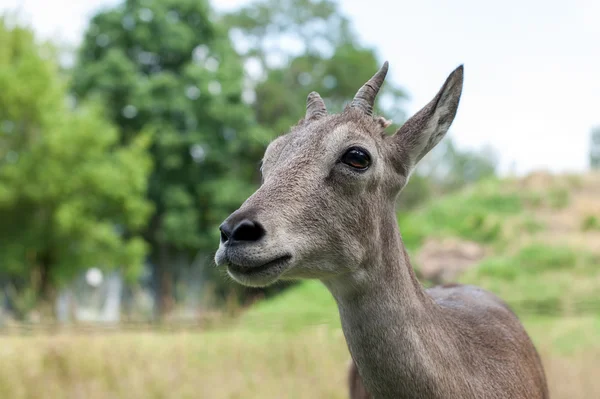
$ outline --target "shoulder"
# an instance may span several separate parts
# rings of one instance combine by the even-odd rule
[[[477,286],[457,284],[445,284],[425,290],[439,306],[449,309],[454,309],[458,311],[467,310],[471,313],[478,313],[483,312],[487,314],[494,313],[501,315],[511,316],[516,318],[515,314],[503,300],[494,294]]]
[[[438,315],[447,323],[453,325],[461,332],[462,338],[471,345],[483,346],[491,350],[490,356],[511,356],[514,351],[522,350],[524,345],[529,345],[529,340],[526,332],[518,317],[502,299],[490,292],[479,287],[467,285],[453,284],[431,288],[427,292],[439,306],[441,311]]]

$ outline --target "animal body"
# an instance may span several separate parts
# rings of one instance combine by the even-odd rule
[[[452,72],[435,97],[392,135],[383,132],[390,122],[373,114],[373,104],[389,68],[386,64],[360,88],[352,102],[340,114],[329,114],[321,97],[315,92],[308,95],[306,115],[299,123],[269,145],[264,155],[262,167],[263,185],[221,224],[221,242],[215,258],[216,264],[225,268],[234,280],[248,286],[267,286],[281,279],[320,279],[335,298],[352,361],[348,380],[351,397],[385,399],[407,398],[472,399],[548,399],[548,391],[543,368],[536,349],[519,320],[500,298],[475,286],[452,285],[424,290],[414,274],[396,222],[395,201],[417,164],[446,134],[456,114],[463,85],[463,66]]]

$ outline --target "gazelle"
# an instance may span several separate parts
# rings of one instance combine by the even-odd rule
[[[365,398],[364,388],[375,398],[441,398],[445,399],[488,398],[549,398],[543,367],[536,349],[519,320],[501,299],[475,286],[451,285],[424,290],[416,278],[400,236],[395,213],[395,200],[417,164],[446,134],[456,114],[463,85],[463,65],[453,71],[433,100],[401,126],[393,136],[383,133],[389,122],[373,115],[373,103],[388,70],[387,62],[359,91],[341,114],[328,114],[323,100],[314,92],[308,94],[306,116],[286,134],[273,141],[265,152],[262,167],[263,181],[261,187],[221,224],[221,242],[215,258],[217,266],[225,266],[232,279],[247,286],[266,286],[282,279],[320,279],[336,299],[344,333],[353,362],[350,371],[350,390]]]

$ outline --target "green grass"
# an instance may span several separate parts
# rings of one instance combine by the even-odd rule
[[[541,221],[533,216],[529,214],[524,214],[522,217],[518,226],[518,230],[529,234],[534,235],[539,232],[544,231],[546,228],[545,224]]]
[[[486,259],[461,278],[462,282],[481,286],[497,294],[519,312],[546,314],[597,314],[600,307],[600,278],[599,257],[583,250],[577,250],[567,247],[545,245],[540,242],[523,247],[514,255],[496,256]]]
[[[401,214],[398,219],[401,233],[405,244],[409,250],[414,250],[420,246],[426,237],[449,237],[454,236],[482,243],[492,243],[497,241],[502,237],[505,219],[510,216],[520,214],[524,208],[524,199],[519,193],[504,189],[498,181],[492,180],[473,187],[465,191],[442,198],[427,205],[423,208],[406,214]]]
[[[581,224],[581,230],[584,231],[600,230],[600,218],[594,215],[587,215],[583,220]]]
[[[519,194],[523,199],[525,204],[533,208],[542,207],[558,210],[566,208],[570,205],[572,198],[570,190],[578,186],[574,185],[567,181],[567,186],[565,186],[564,182],[556,182],[555,185],[551,185],[542,190],[531,190],[525,189]]]
[[[564,179],[550,179],[542,185],[513,181],[490,180],[426,204],[415,212],[400,215],[398,219],[404,243],[414,257],[426,238],[454,237],[479,243],[488,249],[488,256],[461,278],[462,282],[481,286],[497,294],[519,311],[529,313],[556,314],[582,314],[597,313],[600,306],[600,257],[582,249],[546,243],[542,239],[551,238],[557,234],[571,234],[561,226],[554,233],[551,216],[558,211],[565,212],[575,198],[570,190],[582,189],[581,185],[565,184]],[[581,230],[595,230],[600,224],[595,216],[588,216],[582,221]]]
[[[559,318],[553,317],[535,316],[523,317],[525,327],[539,345],[549,345],[555,353],[563,355],[573,355],[590,348],[597,347],[600,339],[600,315],[590,315],[578,317],[567,317]]]
[[[322,325],[337,329],[340,325],[339,318],[335,302],[332,296],[319,281],[312,280],[304,282],[286,291],[272,300],[264,301],[256,304],[240,318],[238,326],[246,329],[257,330],[280,330],[289,332],[298,331],[309,326]]]
[[[568,270],[579,273],[584,272],[591,272],[595,269],[595,265],[598,261],[597,257],[583,250],[578,251],[569,247],[551,246],[540,243],[535,243],[522,248],[515,254],[511,256],[498,256],[489,258],[485,260],[477,267],[473,271],[477,277],[490,277],[502,280],[514,281],[518,276],[525,275],[535,275],[540,277],[543,273],[562,270]]]

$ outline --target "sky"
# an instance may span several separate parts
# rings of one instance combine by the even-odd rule
[[[579,172],[588,169],[589,133],[593,126],[600,125],[600,0],[505,0],[498,2],[475,0],[341,0],[341,11],[349,17],[362,43],[376,48],[380,59],[390,61],[389,79],[399,85],[411,96],[405,104],[409,115],[416,112],[434,96],[450,72],[460,64],[464,64],[465,78],[461,103],[450,134],[462,148],[479,148],[484,145],[492,146],[499,154],[501,171],[522,174],[537,170],[549,170],[553,172]],[[21,15],[40,36],[74,44],[79,43],[90,16],[100,8],[117,4],[119,0],[0,0],[0,10],[19,10]],[[232,10],[249,0],[211,0],[216,10]]]

